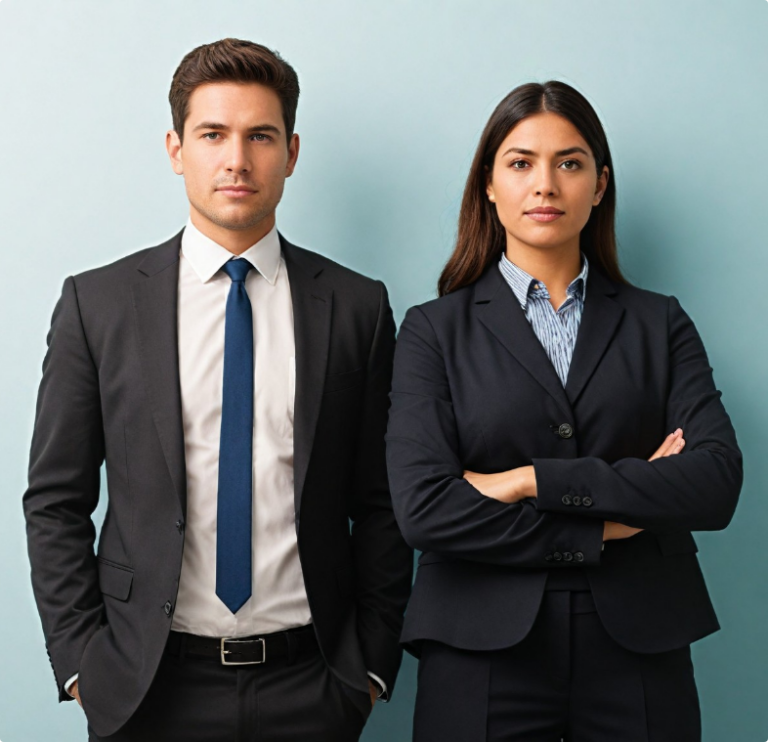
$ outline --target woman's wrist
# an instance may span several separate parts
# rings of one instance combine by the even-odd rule
[[[518,502],[526,498],[535,498],[537,494],[535,471],[534,466],[523,466],[510,471],[511,477],[511,496],[509,502]]]

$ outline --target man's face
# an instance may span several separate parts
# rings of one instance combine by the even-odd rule
[[[296,134],[287,142],[280,99],[272,89],[256,83],[236,83],[225,82],[201,85],[190,95],[188,115],[184,125],[183,145],[175,131],[168,132],[166,143],[174,171],[184,176],[193,224],[213,238],[223,230],[243,232],[255,231],[266,233],[274,223],[274,211],[282,196],[285,178],[293,173],[300,143]]]

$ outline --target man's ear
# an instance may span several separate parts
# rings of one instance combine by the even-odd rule
[[[299,135],[295,133],[292,134],[290,142],[288,144],[288,160],[286,166],[286,178],[291,177],[294,171],[299,154],[300,144]]]
[[[166,135],[166,147],[171,163],[174,172],[179,175],[183,175],[182,152],[182,145],[176,130],[169,130]]]

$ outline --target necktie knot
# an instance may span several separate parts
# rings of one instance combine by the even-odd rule
[[[244,282],[245,279],[248,273],[253,267],[251,263],[246,259],[241,258],[229,260],[222,268],[227,274],[233,282]]]

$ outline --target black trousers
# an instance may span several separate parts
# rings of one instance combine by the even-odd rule
[[[589,592],[547,591],[531,633],[517,646],[493,652],[464,651],[437,642],[425,641],[419,665],[413,742],[611,742],[701,742],[699,705],[689,647],[658,654],[637,654],[620,647],[604,630]]]
[[[98,737],[89,727],[89,742],[353,742],[358,740],[371,708],[369,696],[344,684],[331,673],[315,643],[313,648],[295,657],[283,658],[261,665],[223,666],[218,659],[188,655],[174,656],[166,653],[148,693],[135,713],[123,728],[110,737]]]

